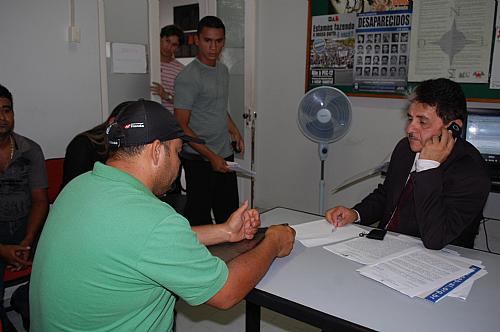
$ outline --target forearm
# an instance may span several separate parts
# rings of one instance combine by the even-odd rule
[[[206,246],[213,245],[229,241],[231,233],[227,226],[223,223],[224,224],[209,225],[195,226],[191,228],[196,234],[199,241]]]
[[[199,136],[189,127],[190,115],[191,110],[179,109],[174,109],[174,113],[184,133],[190,136],[195,137]],[[218,156],[204,144],[199,144],[190,142],[189,145],[196,151],[201,155],[210,160],[211,160]]]
[[[48,212],[49,207],[48,206],[48,201],[33,201],[30,213],[28,217],[26,234],[23,241],[30,245],[31,245],[34,240],[38,235],[46,219]]]
[[[279,249],[276,242],[268,238],[264,238],[257,247],[241,255],[229,262],[228,266],[229,270],[228,280],[222,289],[211,299],[207,303],[217,308],[226,309],[231,307],[241,301],[257,284],[262,278],[268,270],[273,261],[277,257]]]

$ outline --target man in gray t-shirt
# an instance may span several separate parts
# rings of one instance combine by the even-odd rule
[[[0,298],[3,299],[4,291],[3,277],[5,269],[18,270],[31,265],[31,254],[32,246],[44,222],[48,212],[47,177],[44,157],[40,146],[31,140],[13,132],[14,126],[13,96],[8,89],[0,84]],[[0,317],[5,330],[10,325],[2,305],[0,304]],[[27,303],[17,303],[20,307],[27,306]]]
[[[227,111],[229,82],[228,68],[217,60],[224,46],[225,36],[225,28],[223,23],[218,17],[208,16],[199,21],[197,34],[195,41],[198,47],[198,56],[180,72],[175,81],[174,87],[175,91],[174,110],[175,115],[184,131],[189,135],[199,137],[205,140],[205,144],[189,143],[185,144],[181,153],[181,160],[186,173],[187,195],[187,201],[184,214],[192,225],[212,224],[211,213],[212,209],[216,223],[223,222],[238,208],[239,203],[236,177],[235,173],[229,170],[226,161],[233,161],[233,150],[230,142],[235,140],[237,151],[243,151],[244,145],[242,137]]]

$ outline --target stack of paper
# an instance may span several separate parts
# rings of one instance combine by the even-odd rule
[[[383,241],[373,240],[365,238],[359,238],[323,247],[327,250],[346,258],[368,265],[357,270],[363,275],[379,282],[411,297],[419,297],[435,303],[446,296],[457,297],[465,300],[470,291],[474,281],[487,274],[485,268],[480,262],[462,257],[457,253],[446,249],[439,251],[425,249],[419,240],[403,235],[392,235],[388,234]]]
[[[413,247],[386,257],[373,264],[357,269],[361,274],[377,281],[411,297],[419,297],[435,303],[448,295],[465,299],[470,291],[473,281],[488,273],[480,261],[475,261],[464,258],[457,255],[453,256],[439,251],[435,251],[417,247]]]

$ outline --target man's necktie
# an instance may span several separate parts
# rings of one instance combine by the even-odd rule
[[[402,191],[397,203],[396,208],[390,220],[387,225],[387,230],[397,232],[399,228],[400,218],[400,212],[412,197],[413,187],[413,183],[411,174],[406,184]]]

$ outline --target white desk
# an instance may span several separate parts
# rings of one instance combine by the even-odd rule
[[[466,301],[453,298],[446,298],[435,304],[420,299],[408,297],[380,283],[360,275],[356,270],[362,265],[331,253],[321,247],[307,248],[296,241],[293,251],[288,257],[277,259],[267,274],[247,297],[246,331],[259,331],[260,321],[260,307],[262,306],[310,324],[327,331],[363,331],[372,330],[388,332],[433,331],[467,331],[496,332],[500,331],[500,256],[480,251],[451,246],[465,257],[481,260],[486,267],[488,274],[475,282],[471,292]],[[276,208],[262,214],[262,226],[285,223],[294,224],[320,219],[318,216],[283,208]]]

